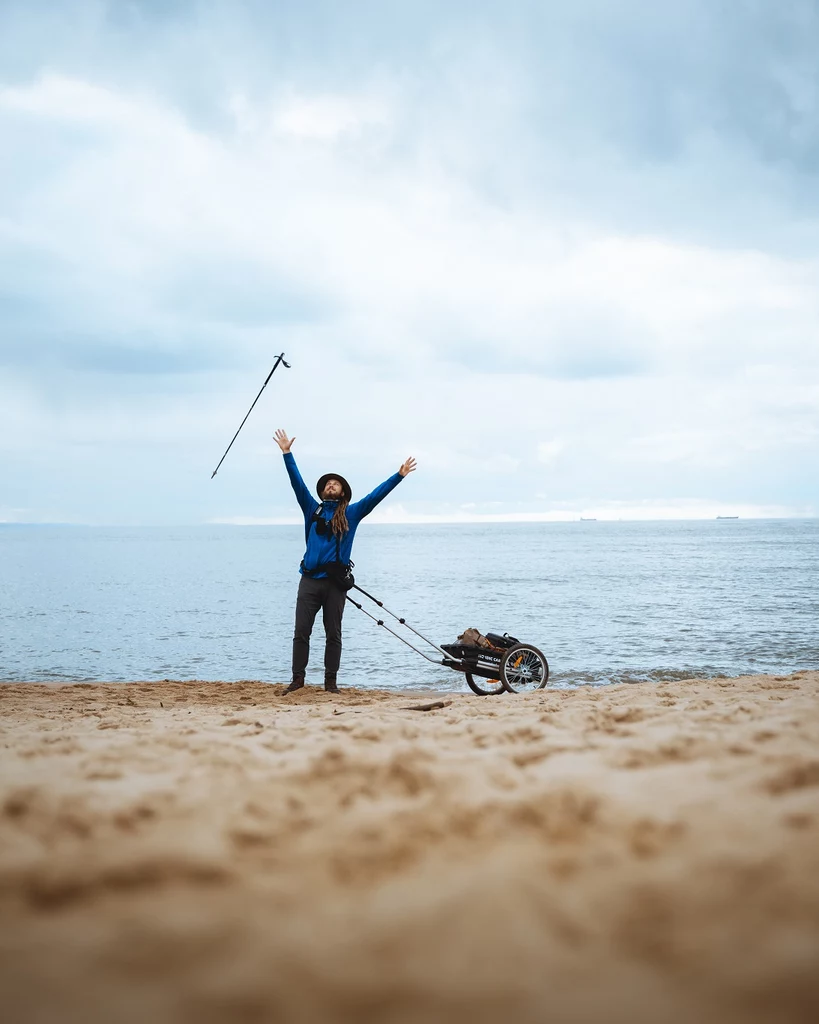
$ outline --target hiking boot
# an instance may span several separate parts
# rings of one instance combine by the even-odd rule
[[[325,675],[324,688],[326,692],[335,693],[339,693],[335,675]]]
[[[285,691],[285,694],[293,692],[305,686],[303,677],[294,677],[292,682],[288,686]]]

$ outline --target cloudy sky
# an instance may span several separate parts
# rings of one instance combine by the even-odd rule
[[[295,507],[271,433],[279,425],[298,437],[293,451],[310,483],[324,470],[345,472],[359,496],[414,453],[421,467],[380,512],[385,521],[433,519],[818,515],[819,511],[819,7],[814,0],[534,0],[530,2],[333,0],[0,0],[0,521],[146,523],[288,521]],[[280,351],[293,367],[278,370],[215,480],[209,476]]]

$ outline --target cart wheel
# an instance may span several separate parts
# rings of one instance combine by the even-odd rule
[[[540,650],[530,644],[520,643],[508,649],[501,658],[500,673],[503,686],[507,691],[514,693],[523,693],[532,692],[546,686],[549,675],[549,668],[547,660]]]
[[[504,684],[499,680],[484,679],[483,677],[479,677],[479,682],[476,682],[474,677],[469,673],[464,673],[468,684],[472,691],[478,695],[485,696],[498,695],[504,692]]]

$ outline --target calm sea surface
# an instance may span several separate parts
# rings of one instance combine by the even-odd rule
[[[794,670],[819,666],[819,520],[518,524],[422,526],[362,525],[354,550],[357,581],[437,643],[452,641],[466,627],[511,634],[538,645],[548,657],[555,686]],[[288,680],[292,623],[304,531],[299,527],[96,528],[0,526],[0,681],[203,679]],[[466,689],[461,675],[425,661],[349,605],[345,617],[341,683],[361,686]],[[320,682],[324,632],[317,622],[308,682]]]

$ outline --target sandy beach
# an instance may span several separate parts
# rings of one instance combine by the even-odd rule
[[[0,995],[7,1022],[284,1021],[368,1022],[625,1021],[808,1022],[819,1016],[819,671],[788,675],[580,689],[495,698],[345,690],[337,698],[312,687],[285,697],[283,687],[255,682],[0,686],[0,900]]]

